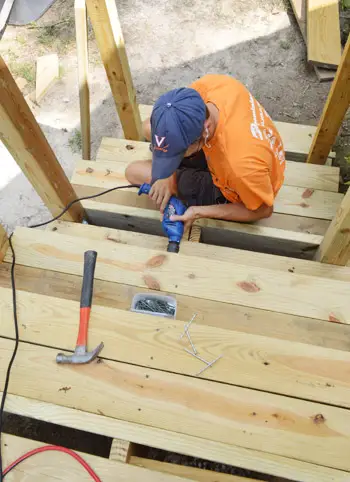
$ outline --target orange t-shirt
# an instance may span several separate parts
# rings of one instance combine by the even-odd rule
[[[196,90],[201,96],[205,103],[211,102],[219,109],[219,118],[217,127],[213,137],[209,142],[210,146],[203,148],[214,183],[221,191],[227,200],[234,202],[241,202],[250,210],[257,210],[263,203],[271,207],[284,179],[285,155],[282,140],[270,117],[265,110],[246,88],[243,84],[231,77],[223,75],[206,75],[193,83],[190,87]]]

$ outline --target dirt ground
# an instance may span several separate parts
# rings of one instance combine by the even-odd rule
[[[233,75],[247,86],[275,120],[316,125],[331,84],[319,82],[312,68],[307,66],[305,46],[287,0],[181,0],[118,0],[118,8],[139,103],[151,104],[162,93],[170,89],[186,85],[206,73],[223,73]],[[28,82],[23,89],[24,95],[31,95],[35,89],[35,62],[37,57],[49,53],[57,53],[60,61],[60,78],[50,90],[40,104],[32,104],[35,115],[68,176],[72,174],[74,163],[80,155],[79,116],[73,0],[58,0],[37,23],[24,27],[8,27],[0,43],[0,51],[16,79],[23,78]],[[17,166],[4,148],[0,146],[0,221],[10,232],[18,225],[26,225],[48,219],[48,212]],[[121,137],[122,133],[108,83],[99,55],[91,28],[89,35],[91,107],[92,113],[92,151],[94,156],[103,136]],[[350,122],[346,121],[339,139],[337,161],[342,167],[343,181],[350,182],[349,167],[350,162],[349,151]],[[13,418],[7,418],[7,429],[22,424]],[[22,429],[33,434],[38,429],[27,423]],[[59,444],[61,439],[55,428],[54,433]],[[198,467],[206,462],[190,461]],[[85,449],[78,441],[75,448]],[[347,18],[341,20],[347,29]],[[165,461],[169,455],[163,454]]]
[[[149,0],[120,0],[118,6],[133,77],[140,103],[152,103],[162,93],[168,89],[186,85],[202,75],[211,72],[231,74],[245,83],[275,120],[316,125],[331,83],[319,83],[312,68],[308,68],[305,58],[305,46],[287,0],[256,0],[249,2],[242,0]],[[73,0],[58,0],[37,23],[23,27],[8,27],[0,43],[0,50],[16,79],[25,78],[28,84],[22,89],[25,95],[31,95],[35,88],[35,62],[37,57],[49,53],[58,53],[60,62],[60,78],[39,105],[33,104],[35,115],[68,176],[72,173],[74,162],[79,156],[79,111],[75,41]],[[2,172],[0,179],[0,220],[11,231],[18,225],[38,222],[48,218],[47,210],[11,158],[1,148]],[[115,107],[91,28],[89,36],[91,105],[92,113],[92,151],[94,156],[103,136],[122,136]],[[349,131],[343,130],[342,145],[349,140]],[[350,179],[344,168],[345,182]]]

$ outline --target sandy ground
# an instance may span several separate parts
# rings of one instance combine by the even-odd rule
[[[162,93],[168,89],[186,85],[205,73],[226,73],[236,77],[246,84],[274,119],[291,122],[316,124],[328,91],[330,83],[320,84],[305,62],[305,47],[292,13],[285,0],[255,0],[249,3],[242,0],[150,0],[123,0],[118,2],[119,12],[139,103],[152,103]],[[31,94],[35,87],[35,61],[37,56],[53,52],[58,53],[60,61],[60,79],[51,89],[39,105],[34,105],[35,115],[67,174],[71,176],[75,160],[80,154],[73,151],[76,146],[73,141],[75,129],[79,129],[79,110],[73,11],[73,0],[57,0],[51,9],[34,25],[23,27],[8,27],[0,43],[0,50],[15,77],[25,77],[30,80],[23,90],[24,94]],[[16,165],[4,150],[0,149],[1,170],[0,183],[0,221],[11,231],[18,225],[28,225],[48,218],[47,210]],[[115,107],[93,35],[90,28],[90,76],[92,123],[92,151],[94,156],[102,136],[122,136]]]

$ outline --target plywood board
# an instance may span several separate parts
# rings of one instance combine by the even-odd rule
[[[8,394],[6,401],[6,410],[12,413],[58,424],[94,433],[98,433],[113,438],[117,433],[121,438],[137,443],[174,452],[229,465],[234,461],[235,466],[278,476],[299,482],[328,482],[332,480],[339,482],[348,482],[350,473],[298,460],[271,454],[258,450],[254,450],[179,433],[137,423],[133,423],[108,417],[101,414],[90,413],[46,402]]]
[[[214,327],[222,329],[254,334],[284,340],[295,341],[338,350],[350,351],[350,327],[344,324],[334,323],[298,316],[279,313],[237,305],[217,302],[169,292],[162,292],[176,298],[178,319],[190,320],[195,312],[197,313],[196,324]],[[80,298],[82,280],[80,276],[16,265],[16,286],[18,290],[45,295],[78,302]],[[105,306],[129,311],[133,296],[141,290],[137,287],[95,279],[93,305]],[[3,262],[0,266],[0,287],[10,288],[10,265]],[[151,292],[150,290],[143,288],[143,292]]]
[[[338,167],[324,166],[314,169],[303,163],[297,163],[293,161],[286,161],[285,184],[294,186],[311,188],[329,191],[338,192],[340,170]],[[97,156],[97,161],[103,162],[106,169],[110,169],[106,161],[123,163],[126,169],[126,165],[134,161],[147,160],[151,160],[152,154],[149,148],[149,143],[110,138],[103,138]],[[316,129],[315,127],[281,123],[281,130],[289,143],[297,142],[298,136],[302,138],[299,142],[299,150],[301,150],[301,143],[304,142],[303,153],[306,156],[310,149],[312,137]],[[305,135],[300,135],[300,132],[306,130]]]
[[[218,301],[319,319],[350,323],[350,315],[348,307],[348,283],[292,273],[283,273],[268,269],[256,268],[234,263],[227,263],[207,259],[205,263],[200,258],[124,245],[111,246],[109,242],[84,239],[25,228],[17,228],[14,237],[17,263],[72,274],[82,274],[83,265],[82,261],[84,252],[89,249],[94,249],[100,253],[96,268],[95,278],[158,290],[169,291],[185,295]],[[4,260],[10,261],[11,257],[8,252]]]
[[[49,54],[40,57],[37,59],[36,80],[36,89],[35,94],[36,102],[40,102],[48,90],[59,77],[59,62],[57,54]]]
[[[350,381],[349,376],[350,354],[344,351],[333,350],[295,342],[285,341],[196,324],[191,324],[191,337],[198,352],[205,360],[211,361],[222,355],[221,359],[211,368],[201,374],[197,375],[205,365],[184,350],[190,346],[186,337],[182,342],[178,340],[183,331],[186,320],[175,320],[167,321],[162,318],[94,305],[89,326],[89,347],[97,346],[103,340],[105,346],[100,356],[104,359],[112,360],[210,380],[325,403],[346,408],[350,408]],[[21,341],[57,348],[58,352],[72,350],[77,328],[79,303],[62,299],[18,291],[19,336]],[[12,301],[11,289],[0,288],[0,313],[2,321],[0,335],[7,338],[14,338]]]
[[[313,62],[318,65],[338,66],[340,62],[341,56],[340,26],[339,17],[339,0],[307,0],[307,44],[308,60]]]
[[[78,462],[68,455],[61,452],[54,451],[50,451],[35,457],[29,458],[23,463],[11,471],[6,477],[6,481],[15,482],[17,481],[32,480],[36,482],[55,482],[59,481],[82,482],[91,482],[91,477]],[[138,482],[141,480],[145,482],[186,482],[189,478],[183,478],[179,473],[177,477],[169,472],[164,471],[164,473],[143,469],[139,467],[124,464],[88,454],[77,453],[90,465],[103,482]],[[45,446],[43,443],[7,434],[3,434],[2,438],[3,444],[2,450],[4,467],[6,467],[21,455],[35,449]]]
[[[305,188],[283,185],[275,201],[274,208],[274,212],[332,220],[343,197],[342,193],[321,191],[309,188]],[[79,161],[77,165],[71,180],[73,186],[81,185],[106,189],[112,188],[118,186],[129,185],[125,177],[125,164],[117,162],[114,163],[110,162]],[[130,198],[135,197],[134,204],[145,207],[150,205],[148,196],[138,196],[138,189],[126,189],[113,192],[116,203],[127,203]]]

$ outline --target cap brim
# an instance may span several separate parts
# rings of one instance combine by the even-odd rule
[[[177,170],[181,163],[184,157],[184,152],[171,157],[166,157],[163,153],[159,155],[155,152],[152,159],[152,183],[160,179],[164,179],[169,177]]]

